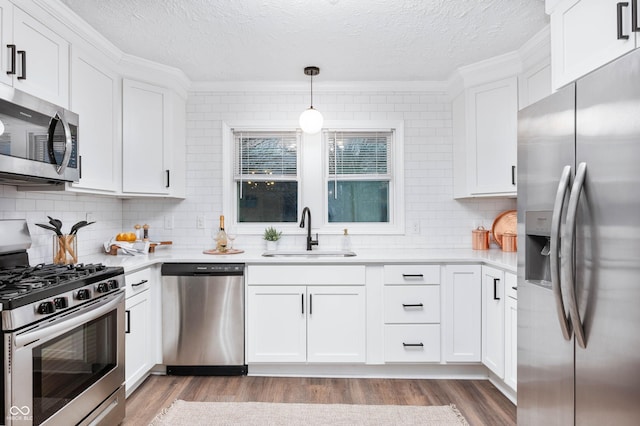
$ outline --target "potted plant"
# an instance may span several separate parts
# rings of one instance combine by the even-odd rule
[[[276,250],[278,241],[282,237],[282,232],[277,230],[273,227],[267,227],[264,232],[264,239],[267,243],[267,250]]]

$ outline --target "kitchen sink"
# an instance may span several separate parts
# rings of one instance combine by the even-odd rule
[[[334,250],[336,251],[322,250],[314,250],[310,251],[304,250],[273,250],[271,251],[267,251],[262,254],[263,257],[305,257],[309,258],[318,257],[351,257],[356,256],[356,253],[352,251]]]

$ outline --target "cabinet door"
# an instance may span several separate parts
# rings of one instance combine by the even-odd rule
[[[14,75],[13,84],[15,88],[29,93],[65,108],[69,106],[69,43],[60,36],[16,6],[13,11],[13,41],[19,51],[24,51],[26,55],[26,68],[21,67],[22,56],[17,54],[16,63],[16,69],[17,75],[24,76],[24,79],[19,79]]]
[[[309,309],[307,314],[308,346],[307,362],[365,362],[365,347],[366,325],[365,302],[365,286],[318,286],[308,288]]]
[[[507,297],[505,303],[505,370],[504,379],[505,383],[513,389],[517,391],[517,301],[511,297]]]
[[[482,363],[495,373],[500,378],[504,378],[504,272],[490,267],[482,266]]]
[[[631,30],[631,2],[626,2],[627,6],[622,9],[622,31],[624,35],[630,36],[626,39],[618,39],[617,16],[619,0],[564,0],[557,5],[550,17],[551,33],[551,46],[553,82],[553,88],[557,89],[569,83],[631,50],[636,46],[635,34]]]
[[[146,290],[127,299],[125,303],[126,308],[125,361],[125,387],[127,396],[134,390],[137,383],[152,368],[152,355],[150,325],[150,316],[151,310],[149,296],[149,290]]]
[[[123,192],[147,194],[168,194],[170,183],[170,170],[165,165],[170,163],[165,151],[168,145],[166,138],[171,129],[171,123],[169,95],[166,89],[145,83],[128,80],[123,80]]]
[[[2,54],[0,54],[0,82],[9,85],[13,85],[12,76],[7,74],[10,69],[10,58],[7,45],[12,44],[12,36],[13,28],[12,17],[13,5],[7,0],[0,0],[0,47]]]
[[[446,362],[481,362],[482,322],[481,308],[482,304],[481,267],[477,265],[446,265],[443,289],[443,318],[442,323],[444,351],[444,358]]]
[[[120,183],[120,159],[121,145],[118,131],[120,127],[120,113],[119,79],[116,73],[112,72],[102,63],[92,58],[79,49],[74,49],[72,60],[71,109],[79,114],[81,131],[79,147],[81,169],[79,183],[71,185],[75,188],[92,189],[111,192],[117,191]]]
[[[306,362],[306,312],[308,308],[306,301],[306,288],[302,286],[248,286],[247,324],[247,339],[248,351],[247,362],[268,362],[272,363],[287,362]]]
[[[470,117],[467,126],[467,184],[471,195],[504,194],[515,194],[516,190],[515,174],[515,167],[517,163],[517,78],[514,77],[475,87],[468,90],[467,103],[467,111]]]

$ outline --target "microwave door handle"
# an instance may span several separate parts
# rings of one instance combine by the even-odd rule
[[[65,138],[65,147],[62,162],[56,168],[56,172],[61,175],[63,174],[70,160],[72,149],[72,139],[70,127],[67,121],[62,113],[57,112],[51,122],[49,129],[49,151],[50,158],[54,159],[53,134],[54,134],[55,122],[58,121],[62,124]]]
[[[574,182],[571,191],[568,206],[566,224],[566,235],[562,242],[562,263],[567,267],[563,267],[564,279],[567,295],[570,316],[577,342],[582,348],[586,348],[586,341],[583,327],[578,308],[575,287],[575,277],[574,270],[575,266],[574,255],[576,218],[579,205],[579,200],[584,187],[584,183],[586,174],[586,163],[583,162],[578,165]]]
[[[561,226],[562,212],[571,176],[571,166],[566,165],[563,170],[559,181],[553,209],[551,225],[550,252],[550,266],[552,289],[555,301],[556,309],[557,314],[563,336],[567,340],[571,340],[571,330],[565,309],[562,294],[562,281],[561,272],[559,266],[559,253],[560,255],[559,245],[561,241]]]
[[[47,340],[72,330],[86,323],[99,318],[116,308],[122,301],[124,297],[121,292],[116,298],[104,300],[96,304],[85,305],[81,311],[69,316],[60,319],[49,325],[38,327],[36,329],[15,335],[14,340],[16,348],[22,347],[40,339],[47,338]]]

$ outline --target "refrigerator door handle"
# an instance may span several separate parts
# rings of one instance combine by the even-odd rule
[[[551,227],[550,256],[550,266],[552,289],[556,305],[556,310],[562,333],[565,340],[571,340],[571,330],[568,318],[565,309],[562,294],[562,283],[559,262],[559,256],[560,252],[559,247],[562,212],[569,185],[571,174],[571,166],[566,165],[562,171],[558,186],[553,209]]]
[[[583,328],[578,308],[575,290],[575,280],[574,271],[575,267],[574,256],[574,243],[577,212],[579,205],[580,196],[584,187],[584,183],[586,174],[586,163],[583,162],[578,165],[574,182],[572,187],[568,204],[566,223],[566,235],[562,242],[562,259],[564,276],[564,280],[566,287],[569,311],[574,332],[578,343],[582,348],[586,348],[586,342]]]

